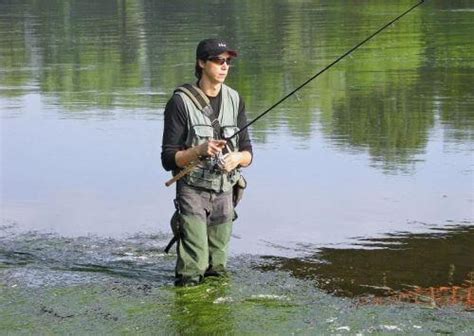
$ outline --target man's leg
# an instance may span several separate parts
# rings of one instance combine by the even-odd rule
[[[180,238],[178,241],[177,250],[176,277],[175,285],[192,285],[200,283],[202,281],[204,273],[207,267],[209,258],[207,236],[207,223],[200,220],[195,216],[182,215]]]
[[[214,275],[219,275],[225,272],[226,268],[229,249],[229,244],[232,231],[234,211],[231,192],[216,194],[213,195],[212,207],[208,222],[208,228],[209,264],[208,270],[206,272],[205,276]]]
[[[181,219],[177,251],[176,276],[176,285],[191,285],[201,283],[204,273],[207,267],[209,258],[207,232],[207,216],[209,205],[210,193],[201,191],[188,186],[183,183],[178,183],[177,197]]]
[[[226,270],[229,248],[229,244],[231,236],[233,221],[225,223],[216,225],[212,225],[208,226],[208,234],[209,256],[209,266],[206,272],[206,276],[218,275],[223,274]]]

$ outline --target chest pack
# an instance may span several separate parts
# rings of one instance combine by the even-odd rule
[[[221,99],[217,112],[213,108],[210,100],[200,88],[193,84],[185,84],[180,86],[175,90],[175,94],[180,95],[183,101],[188,117],[187,123],[188,133],[185,143],[186,148],[194,147],[213,139],[224,139],[234,134],[238,129],[237,124],[237,120],[239,104],[239,97],[236,91],[223,84],[220,91]],[[241,176],[238,168],[227,174],[219,168],[219,157],[208,157],[202,161],[188,174],[183,179],[187,184],[195,187],[218,192],[229,192]],[[238,137],[228,141],[228,151],[238,151]]]

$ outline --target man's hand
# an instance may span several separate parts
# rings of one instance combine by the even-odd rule
[[[224,161],[223,170],[228,173],[235,169],[237,166],[241,164],[242,158],[242,153],[240,152],[231,152],[225,155],[224,156]]]
[[[175,155],[175,160],[178,167],[182,168],[194,161],[203,156],[212,156],[216,155],[222,151],[225,146],[226,142],[225,140],[209,140],[209,141],[197,146],[192,147],[185,150],[178,151]]]
[[[199,156],[213,156],[219,154],[224,149],[226,144],[226,140],[209,140],[209,141],[195,147],[197,152]]]

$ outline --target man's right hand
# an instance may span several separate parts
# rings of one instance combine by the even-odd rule
[[[200,145],[196,146],[197,152],[200,156],[214,156],[220,153],[224,149],[226,144],[226,140],[212,140],[212,139]]]
[[[192,162],[201,157],[209,156],[213,156],[218,154],[222,151],[226,144],[226,140],[209,140],[209,141],[193,147],[183,150],[176,152],[175,157],[176,165],[181,168],[185,167],[187,165]]]

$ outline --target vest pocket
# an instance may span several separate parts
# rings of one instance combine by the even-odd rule
[[[207,125],[194,125],[192,128],[192,134],[193,132],[192,141],[193,141],[192,146],[198,145],[213,138],[213,129],[211,126]]]
[[[223,180],[224,176],[222,174],[216,173],[211,172],[210,167],[207,169],[198,168],[187,175],[186,182],[190,185],[208,190],[212,190],[216,192],[220,192],[222,188]]]

